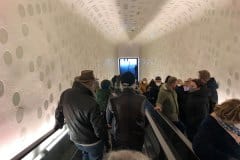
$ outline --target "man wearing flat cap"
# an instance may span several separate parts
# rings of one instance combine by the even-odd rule
[[[114,149],[128,149],[133,150],[142,151],[142,147],[144,142],[144,137],[145,117],[144,108],[146,99],[144,96],[137,94],[135,90],[134,92],[135,77],[130,71],[125,73],[120,76],[120,81],[123,89],[122,93],[118,96],[110,99],[106,112],[107,122],[109,126],[112,126],[113,140],[113,145]]]
[[[106,121],[104,119],[103,115],[100,114],[100,111],[94,95],[95,86],[95,82],[96,78],[95,78],[92,70],[84,70],[79,77],[76,77],[74,82],[72,88],[65,90],[60,97],[60,101],[56,110],[55,115],[56,119],[56,123],[55,128],[61,128],[64,124],[64,119],[69,129],[69,133],[71,141],[73,141],[78,148],[82,151],[83,155],[82,159],[87,160],[101,160],[103,155],[104,147],[105,145],[109,149],[108,137]]]

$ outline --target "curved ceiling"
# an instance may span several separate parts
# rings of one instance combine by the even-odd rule
[[[222,0],[72,0],[72,5],[76,10],[78,12],[88,18],[96,27],[100,31],[111,40],[115,42],[134,42],[145,43],[158,38],[162,35],[175,29],[183,25],[191,22],[200,17],[202,13],[204,13],[207,8],[210,8],[220,4],[221,3],[216,3]]]

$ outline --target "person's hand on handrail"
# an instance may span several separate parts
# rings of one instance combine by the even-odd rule
[[[160,104],[156,104],[156,107],[155,105],[154,110],[161,112],[162,112],[162,105]]]
[[[110,129],[112,129],[112,126],[109,124],[107,124],[107,128]]]

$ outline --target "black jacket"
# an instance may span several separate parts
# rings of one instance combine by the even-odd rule
[[[129,145],[137,145],[135,146],[143,145],[144,139],[145,116],[144,109],[145,102],[146,98],[144,96],[136,94],[136,93],[133,89],[127,88],[123,90],[123,92],[117,97],[115,97],[110,99],[110,103],[108,106],[106,115],[108,124],[112,124],[114,134],[114,138],[117,142],[118,144]]]
[[[157,86],[154,81],[152,84],[150,81],[150,83],[147,90],[148,90],[146,94],[146,95],[147,98],[154,107],[156,105],[156,103],[158,96],[159,91],[161,86]]]
[[[209,100],[215,104],[219,103],[218,102],[218,95],[217,90],[219,86],[218,85],[215,79],[216,78],[211,77],[213,78],[209,78],[211,79],[207,82],[207,87],[209,90]]]
[[[179,117],[181,121],[185,123],[184,107],[186,103],[189,91],[184,91],[184,86],[177,86],[175,90],[177,94],[177,98],[179,106]]]
[[[198,133],[195,137],[193,143],[193,148],[195,152],[199,157],[202,160],[240,160],[240,145],[236,143],[236,141],[228,134],[224,128],[222,128],[214,118],[210,116],[208,116],[203,122],[200,128]]]
[[[208,115],[209,105],[208,96],[208,92],[207,88],[203,87],[200,90],[189,92],[188,95],[186,102],[184,106],[184,110],[185,124],[189,127],[191,127],[198,128],[198,127],[206,116]]]
[[[62,128],[65,119],[67,125],[69,130],[70,139],[75,142],[81,144],[89,144],[94,143],[100,140],[107,142],[108,138],[106,122],[103,117],[100,113],[99,107],[92,92],[85,86],[78,82],[74,82],[73,88],[65,90],[61,96],[60,101],[55,113],[56,121],[56,127]]]

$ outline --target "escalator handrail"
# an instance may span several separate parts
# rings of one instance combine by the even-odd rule
[[[171,128],[178,136],[186,145],[194,154],[193,148],[192,150],[192,145],[191,143],[181,131],[170,121],[168,119],[164,114],[158,111],[157,112],[161,117]]]
[[[11,159],[12,160],[19,160],[26,156],[26,155],[32,151],[43,142],[56,132],[58,129],[53,129],[51,130],[34,142],[29,146],[23,150]]]
[[[198,158],[193,150],[192,145],[192,144],[186,137],[172,122],[161,112],[154,110],[154,106],[147,100],[145,104],[145,109],[149,111],[149,115],[151,112],[152,114],[157,116],[156,119],[158,116],[167,124],[165,125],[169,126],[172,130],[185,145],[193,155],[195,155],[197,159],[198,159]]]
[[[176,159],[173,153],[167,143],[162,135],[159,130],[157,126],[151,116],[148,110],[146,108],[145,113],[149,123],[152,128],[154,133],[158,140],[164,152],[166,157],[168,158],[166,159],[172,160],[176,160]]]

